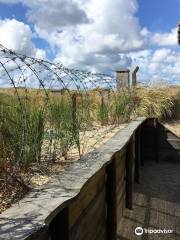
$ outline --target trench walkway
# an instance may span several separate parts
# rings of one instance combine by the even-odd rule
[[[145,240],[180,240],[180,162],[171,162],[171,158],[169,161],[159,162],[160,163],[150,162],[146,162],[144,167],[141,167],[140,176],[140,184],[135,184],[135,188],[133,198],[133,211],[126,209],[124,211],[123,217],[118,227],[118,240],[134,240],[138,239]],[[136,227],[148,228],[155,229],[169,229],[174,231],[170,234],[143,234],[140,236],[136,236],[134,232]]]

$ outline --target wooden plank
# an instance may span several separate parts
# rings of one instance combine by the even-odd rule
[[[119,150],[119,151],[114,154],[114,158],[118,160],[116,163],[118,165],[119,162],[121,162],[121,160],[126,153],[126,149],[124,146],[123,148]]]
[[[84,211],[78,219],[71,230],[70,231],[70,240],[82,240],[86,239],[87,240],[91,240],[95,239],[99,231],[98,226],[106,228],[106,213],[105,194],[105,186],[98,194],[91,203]]]
[[[140,149],[140,156],[141,154],[140,160],[141,166],[144,166],[145,156],[144,157],[145,153],[144,150],[145,152],[145,143],[144,145],[145,138],[144,127],[145,123],[143,123],[141,127],[140,125],[140,130],[141,128],[140,133],[140,140],[141,138],[140,142],[140,146],[141,144]]]
[[[106,229],[104,228],[102,228],[101,232],[98,234],[95,240],[106,240]]]
[[[115,159],[112,159],[112,161],[106,168],[107,177],[106,188],[106,192],[107,210],[107,240],[114,240],[116,239],[117,225],[117,215],[116,196],[116,164]]]
[[[72,227],[76,222],[79,217],[85,209],[86,209],[96,196],[99,191],[101,191],[101,190],[105,184],[105,169],[103,169],[97,173],[85,186],[78,197],[69,205],[69,228],[73,228]]]
[[[117,185],[120,179],[121,181],[122,175],[124,175],[125,169],[125,163],[126,155],[126,151],[124,148],[123,153],[122,151],[120,155],[116,155],[115,157],[116,171],[116,177]]]
[[[127,146],[126,153],[126,207],[130,209],[132,209],[132,199],[133,183],[133,138],[131,138],[131,140],[129,142]]]
[[[159,126],[158,121],[157,119],[154,119],[154,147],[155,161],[158,162],[159,160],[159,142],[158,139],[159,137],[158,134],[159,136],[158,131],[158,124]]]
[[[136,142],[135,134],[133,134],[132,139],[132,181],[134,184],[135,172],[135,140]]]
[[[29,240],[49,240],[49,233],[48,228],[46,225],[45,227],[41,229],[37,232],[33,234],[28,238],[25,239]]]
[[[125,176],[125,160],[124,158],[123,165],[122,163],[121,168],[117,169],[118,173],[116,175],[116,179],[117,187],[123,180],[124,182]]]
[[[139,169],[141,167],[139,167],[141,159],[141,128],[137,128],[139,129],[137,130],[135,135],[136,139],[135,144],[135,182],[138,183],[139,183],[140,176]]]
[[[125,208],[125,194],[123,194],[120,200],[117,205],[117,222],[119,226],[119,222],[122,220],[124,208]]]
[[[117,190],[116,200],[117,198],[116,202],[117,200],[117,204],[118,204],[120,200],[123,196],[124,195],[126,194],[126,185],[125,181],[124,181],[121,186],[120,188],[119,186],[119,193]]]
[[[117,181],[116,192],[118,194],[120,192],[122,187],[124,186],[126,177],[125,174],[125,169],[124,172],[122,176],[121,175],[121,179],[119,179],[118,183]]]
[[[54,218],[50,224],[49,229],[49,236],[51,240],[69,240],[69,236],[68,223],[69,225],[68,216],[68,208],[66,207]]]

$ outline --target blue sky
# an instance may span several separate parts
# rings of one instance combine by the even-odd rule
[[[149,1],[145,0],[101,0],[100,3],[95,0],[47,0],[44,4],[44,0],[0,0],[0,43],[19,52],[29,55],[41,58],[46,58],[52,61],[58,61],[70,67],[80,68],[93,71],[107,72],[114,71],[118,68],[125,67],[132,68],[136,65],[140,65],[140,70],[139,77],[141,81],[149,82],[156,81],[162,81],[174,84],[179,84],[179,79],[180,75],[179,66],[180,53],[176,41],[177,24],[180,19],[180,0],[153,0]]]
[[[138,0],[139,8],[138,7],[138,12],[136,14],[139,19],[141,27],[147,27],[150,31],[157,32],[167,32],[171,30],[180,20],[180,0],[154,0],[150,1],[144,0]],[[5,3],[1,2],[3,3],[0,3],[0,19],[5,19],[7,18],[12,19],[14,18],[25,23],[30,25],[32,29],[33,27],[33,23],[32,25],[29,21],[28,23],[27,17],[28,7],[25,5],[21,3],[17,2],[17,4],[13,4]],[[34,38],[33,40],[38,47],[43,48],[47,48],[47,43],[42,39],[38,38]]]
[[[160,32],[169,31],[179,22],[180,18],[180,1],[178,0],[150,0],[152,1],[144,0],[139,0],[139,9],[138,14],[140,21],[141,26],[147,27],[152,31],[156,31]]]
[[[26,18],[27,7],[22,5],[21,3],[13,4],[0,3],[0,15],[1,19],[3,19],[7,18],[12,19],[14,18],[18,20],[19,21],[24,21],[22,22],[27,23]]]
[[[179,11],[180,13],[180,1],[178,0],[154,0],[150,1],[144,0],[138,0],[139,6],[139,11],[138,9],[137,16],[139,17],[141,26],[147,27],[152,31],[169,31],[172,27],[176,25],[180,18]],[[28,23],[26,16],[28,8],[27,6],[22,4],[23,3],[12,4],[4,3],[0,3],[0,17],[1,19],[10,18],[10,19],[14,18],[18,20],[18,21],[22,21],[26,23]]]

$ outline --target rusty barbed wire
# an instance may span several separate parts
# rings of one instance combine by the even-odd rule
[[[4,165],[13,171],[32,169],[36,166],[46,163],[67,161],[71,161],[94,149],[111,132],[118,122],[116,113],[118,110],[116,105],[118,97],[115,76],[106,74],[89,72],[76,69],[70,69],[59,63],[27,56],[8,49],[0,44],[0,146],[0,166]]]
[[[10,73],[14,72],[14,75],[18,71],[19,78],[20,82],[15,82],[9,75],[8,77],[14,87],[14,84],[17,85],[23,82],[27,84],[28,78],[32,77],[34,76],[39,83],[41,87],[45,90],[49,87],[56,87],[60,89],[67,88],[80,90],[97,88],[98,87],[114,89],[116,85],[116,80],[114,76],[106,74],[88,72],[80,70],[68,68],[59,63],[51,62],[44,60],[26,56],[22,54],[18,54],[15,52],[4,47],[4,46],[0,45],[0,57],[1,61],[0,61],[2,68],[10,74]],[[51,86],[48,77],[48,81],[45,80],[45,76],[51,75],[51,80],[59,83],[57,85]],[[24,75],[28,73],[31,75]],[[35,81],[34,84],[35,87]]]

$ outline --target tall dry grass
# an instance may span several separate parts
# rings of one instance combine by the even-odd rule
[[[24,89],[19,89],[18,93],[14,90],[10,90],[0,91],[0,175],[5,172],[9,173],[22,171],[27,172],[32,170],[34,166],[41,168],[42,159],[48,159],[55,160],[59,154],[66,159],[70,148],[76,148],[80,156],[82,152],[81,148],[83,132],[90,131],[93,126],[119,124],[130,120],[139,116],[152,117],[156,117],[163,120],[179,118],[180,104],[180,92],[176,91],[175,95],[170,91],[168,87],[161,88],[157,87],[148,88],[144,87],[139,87],[130,90],[124,90],[120,92],[106,91],[98,91],[78,92],[67,93],[57,96],[49,93],[49,98],[47,101],[47,95],[42,91],[28,90],[28,94]],[[72,95],[76,94],[75,104],[74,106]],[[50,163],[54,162],[48,160]]]
[[[162,88],[155,87],[151,88],[138,88],[134,90],[138,100],[138,105],[135,111],[137,116],[154,117],[161,119],[166,119],[166,118],[171,116],[172,115],[173,103],[172,97],[168,92],[168,88]]]

